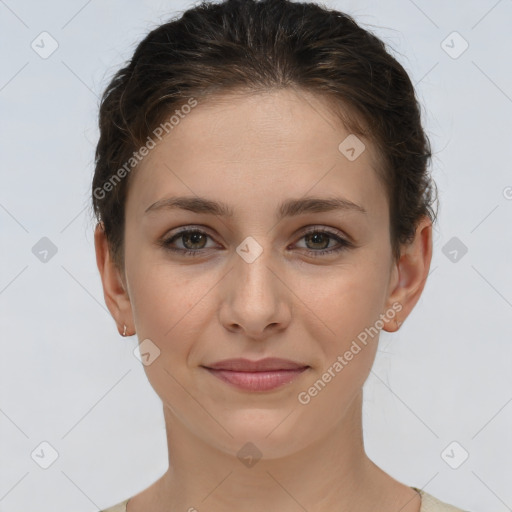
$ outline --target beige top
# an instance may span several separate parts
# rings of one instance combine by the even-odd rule
[[[412,487],[415,490],[420,494],[422,499],[421,504],[420,512],[467,512],[458,508],[446,503],[440,501],[434,497],[422,490]],[[126,505],[129,500],[129,498],[122,502],[115,505],[99,512],[126,512]]]

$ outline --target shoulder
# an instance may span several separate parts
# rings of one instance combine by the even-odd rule
[[[450,504],[443,502],[431,495],[422,490],[413,487],[421,496],[422,500],[421,505],[420,512],[468,512],[454,506]]]
[[[121,502],[106,509],[99,511],[102,512],[126,512],[126,505],[129,500],[129,498],[127,498],[127,499]]]
[[[454,506],[441,501],[438,499],[422,490],[413,487],[421,496],[422,499],[420,512],[468,512]],[[130,498],[127,499],[106,509],[99,511],[102,512],[126,512],[126,505]]]

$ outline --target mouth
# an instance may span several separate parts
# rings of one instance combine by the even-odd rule
[[[257,361],[253,361],[246,359],[233,359],[220,361],[215,363],[202,366],[214,376],[225,382],[243,390],[257,392],[273,390],[283,385],[291,382],[311,366],[289,360],[274,358],[267,358]]]

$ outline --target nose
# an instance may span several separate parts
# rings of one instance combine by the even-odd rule
[[[287,286],[284,274],[271,259],[271,250],[263,251],[263,253],[250,263],[237,254],[234,259],[234,266],[223,281],[221,293],[223,298],[219,313],[221,323],[229,332],[242,333],[245,337],[257,340],[262,340],[287,327],[291,318],[291,307],[290,300],[293,295]]]

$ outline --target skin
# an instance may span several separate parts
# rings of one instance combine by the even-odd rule
[[[417,303],[426,282],[432,255],[432,223],[427,217],[418,224],[414,241],[403,247],[399,262],[392,258],[389,230],[388,198],[373,166],[378,159],[369,140],[360,156],[352,162],[337,149],[348,133],[321,97],[287,89],[249,95],[229,95],[199,103],[143,160],[132,177],[126,204],[125,268],[121,271],[113,264],[101,225],[95,231],[96,254],[106,303],[121,332],[125,323],[129,335],[136,333],[140,342],[149,338],[161,353],[144,371],[163,404],[169,454],[169,469],[157,482],[129,500],[127,512],[191,510],[260,512],[266,510],[321,512],[347,510],[393,512],[419,512],[421,499],[417,492],[389,476],[369,459],[364,450],[362,431],[362,387],[369,374],[377,351],[378,334],[306,405],[299,403],[297,395],[311,387],[361,333],[397,302],[402,309],[382,327],[389,332],[396,331]],[[256,393],[240,390],[213,377],[202,365],[233,357],[253,359],[278,356],[311,366],[306,372],[277,390]],[[310,212],[276,221],[277,207],[283,200],[310,197],[343,197],[367,209],[366,215],[357,211]],[[232,218],[180,210],[162,210],[144,214],[151,203],[175,195],[199,196],[226,203],[236,212]],[[197,239],[176,238],[172,246],[202,252],[196,256],[182,256],[158,245],[158,240],[172,237],[180,227],[197,227],[210,236]],[[355,244],[339,252],[316,257],[307,253],[340,246],[335,238],[308,239],[303,231],[306,226],[325,229]],[[248,235],[255,239],[264,252],[249,264],[235,250]],[[242,464],[236,454],[249,440],[264,455],[252,468]]]

